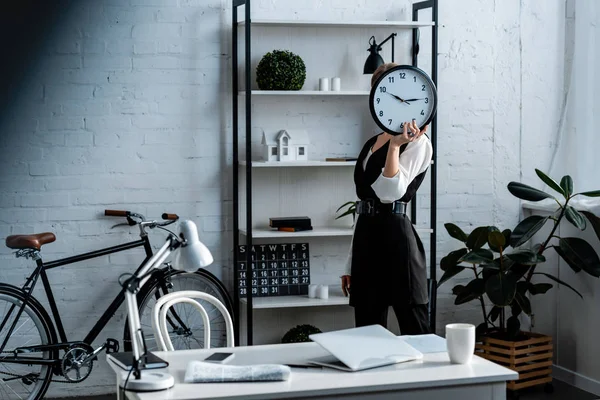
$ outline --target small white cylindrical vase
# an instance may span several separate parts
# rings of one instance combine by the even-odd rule
[[[328,299],[329,297],[329,293],[328,286],[326,285],[319,285],[318,292],[318,297],[321,299]]]
[[[320,78],[319,81],[319,90],[322,91],[329,91],[329,78]]]
[[[338,77],[333,77],[331,81],[331,90],[334,91],[340,91],[341,89],[341,79]]]
[[[471,362],[475,349],[475,325],[470,324],[455,323],[457,324],[450,324],[446,325],[446,341],[447,349],[451,363],[460,364],[467,364]]]
[[[308,297],[311,298],[316,298],[318,295],[318,285],[314,284],[310,284],[308,288]]]

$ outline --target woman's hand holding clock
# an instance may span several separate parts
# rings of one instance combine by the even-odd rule
[[[425,126],[423,130],[420,130],[414,118],[411,122],[404,122],[403,127],[403,133],[399,135],[393,136],[390,140],[390,146],[397,148],[407,143],[409,143],[419,138],[422,134],[426,133],[429,125]]]

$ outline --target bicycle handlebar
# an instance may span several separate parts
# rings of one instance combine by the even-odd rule
[[[162,216],[163,219],[168,220],[178,220],[179,218],[179,216],[177,214],[163,213]]]
[[[125,217],[126,217],[130,215],[130,212],[128,211],[116,210],[105,210],[105,216]]]

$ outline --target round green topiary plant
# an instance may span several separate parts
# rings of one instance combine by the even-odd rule
[[[302,325],[299,325],[291,329],[284,335],[282,339],[282,343],[287,343],[310,342],[309,335],[319,333],[321,333],[321,330],[311,325],[306,324]]]
[[[274,50],[264,55],[257,66],[256,73],[256,78],[258,86],[261,90],[300,90],[305,82],[306,76],[306,67],[301,57],[287,50]]]

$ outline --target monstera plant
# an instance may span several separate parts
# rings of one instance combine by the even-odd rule
[[[562,285],[574,291],[578,296],[583,297],[576,289],[543,270],[540,265],[545,262],[546,251],[555,251],[576,274],[582,272],[600,278],[600,260],[595,250],[586,240],[575,237],[561,237],[557,235],[557,228],[563,219],[583,231],[590,225],[600,239],[600,218],[589,211],[579,211],[568,203],[577,196],[600,197],[600,190],[575,193],[572,178],[566,174],[558,183],[540,170],[536,169],[536,174],[549,187],[559,194],[558,199],[553,195],[518,182],[511,182],[507,185],[510,193],[522,200],[536,202],[546,199],[554,199],[557,204],[556,210],[548,216],[533,215],[522,220],[513,230],[507,229],[501,231],[495,226],[479,226],[467,234],[455,224],[449,223],[444,225],[450,236],[462,242],[462,247],[447,254],[441,261],[441,268],[444,272],[438,286],[461,273],[469,273],[474,278],[465,285],[455,285],[452,291],[457,305],[476,300],[481,304],[483,321],[477,328],[477,334],[493,335],[506,340],[516,340],[520,331],[519,315],[523,313],[531,315],[532,311],[528,295],[542,295],[553,287],[553,283]],[[531,238],[549,222],[552,227],[547,237],[540,243],[529,243]],[[537,278],[545,278],[546,282],[538,282]]]

